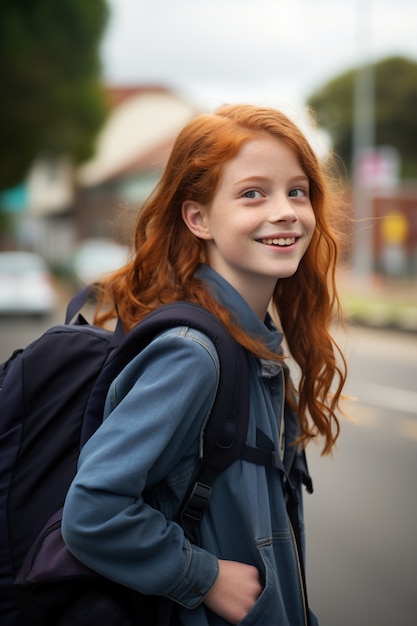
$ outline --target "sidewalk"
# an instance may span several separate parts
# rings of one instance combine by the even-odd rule
[[[348,270],[339,270],[337,282],[339,293],[347,322],[360,325],[378,328],[394,329],[417,334],[417,279],[411,280],[398,280],[388,279],[378,275],[372,275],[369,279],[357,281]],[[63,283],[59,285],[60,303],[63,309],[77,289],[73,286]]]
[[[343,307],[348,321],[352,323],[379,328],[395,329],[407,332],[417,333],[417,279],[394,279],[376,275],[358,280],[349,271],[341,270],[338,276],[338,287]]]

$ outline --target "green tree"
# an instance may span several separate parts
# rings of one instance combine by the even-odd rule
[[[0,106],[0,189],[6,189],[17,184],[23,179],[36,156],[40,154],[51,156],[64,153],[73,157],[76,162],[81,162],[92,155],[95,137],[107,114],[106,100],[100,78],[99,44],[108,19],[108,8],[105,0],[0,0],[0,71],[2,91]]]
[[[391,145],[397,149],[401,159],[401,174],[403,178],[417,178],[417,63],[409,59],[398,57],[392,57],[373,64],[374,96],[374,126],[375,146]],[[330,81],[311,95],[307,103],[315,112],[319,126],[327,130],[333,142],[335,152],[341,157],[347,170],[351,171],[352,154],[353,98],[356,69],[351,69]]]

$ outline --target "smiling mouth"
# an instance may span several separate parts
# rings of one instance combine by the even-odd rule
[[[295,237],[289,237],[285,238],[268,238],[257,240],[261,243],[267,245],[272,245],[280,247],[285,247],[293,245],[295,243],[296,239]]]

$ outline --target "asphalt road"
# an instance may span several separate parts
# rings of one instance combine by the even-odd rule
[[[416,626],[417,608],[417,335],[348,327],[346,335],[338,333],[347,355],[350,371],[346,392],[352,398],[344,405],[351,419],[342,419],[342,434],[332,459],[320,457],[319,450],[312,445],[308,450],[310,468],[315,487],[314,495],[305,497],[307,540],[307,574],[311,607],[319,614],[321,626]],[[14,348],[25,345],[51,324],[61,320],[63,313],[58,313],[53,320],[38,320],[0,319],[0,362],[4,360]]]
[[[307,536],[307,572],[311,606],[319,614],[321,626],[412,626],[416,624],[417,602],[417,336],[413,335],[356,328],[349,329],[345,341],[350,373],[346,391],[353,398],[344,405],[350,416],[350,421],[343,419],[338,448],[332,459],[320,457],[318,450],[312,446],[309,453],[310,469],[315,483],[315,494],[305,497]]]

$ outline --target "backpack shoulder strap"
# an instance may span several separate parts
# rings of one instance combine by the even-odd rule
[[[210,465],[214,472],[219,473],[241,454],[245,445],[249,410],[249,387],[247,357],[247,351],[235,341],[221,322],[207,310],[197,304],[186,302],[176,302],[161,307],[145,318],[138,328],[142,334],[154,336],[166,328],[182,325],[189,326],[206,334],[214,343],[220,363],[220,373],[218,389],[212,410],[205,431],[203,447],[203,465]]]
[[[123,368],[161,332],[176,326],[190,326],[206,334],[214,343],[220,361],[220,381],[210,420],[205,432],[204,448],[203,453],[204,459],[211,459],[217,441],[221,441],[222,459],[216,459],[216,467],[220,471],[234,460],[236,446],[243,447],[246,438],[247,420],[237,428],[237,414],[248,415],[249,392],[246,350],[234,340],[221,322],[211,313],[199,305],[183,301],[163,305],[153,311],[137,324],[126,336],[124,340],[114,351],[99,376],[85,412],[85,421],[88,425],[90,413],[93,420],[103,412],[106,392],[110,384]],[[84,444],[89,435],[88,430],[83,437]]]
[[[214,343],[220,363],[220,376],[216,397],[204,431],[203,454],[196,474],[177,512],[176,518],[191,541],[196,542],[197,528],[208,507],[212,492],[212,485],[217,475],[225,469],[237,459],[244,456],[249,416],[249,377],[248,352],[234,340],[222,323],[208,311],[197,305],[186,303],[184,309],[182,303],[174,303],[172,308],[161,311],[161,315],[172,314],[182,324],[189,325],[207,335]],[[183,317],[176,317],[180,311]]]
[[[152,312],[130,331],[123,342],[113,353],[97,381],[94,392],[87,407],[84,421],[86,428],[82,438],[84,444],[96,426],[90,429],[87,424],[95,422],[97,414],[102,415],[104,405],[105,391],[124,366],[128,363],[162,331],[177,326],[189,326],[206,334],[214,343],[220,363],[220,372],[219,385],[210,416],[205,429],[203,445],[203,455],[198,474],[183,502],[178,518],[187,535],[192,535],[207,508],[211,493],[211,486],[216,476],[242,454],[245,446],[249,412],[249,392],[248,359],[247,351],[233,339],[222,323],[206,309],[194,303],[180,301],[161,306]]]

